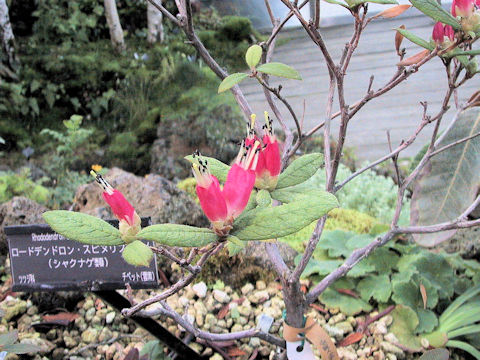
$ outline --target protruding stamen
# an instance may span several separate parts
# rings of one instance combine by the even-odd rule
[[[207,160],[202,158],[200,152],[197,150],[192,156],[196,159],[192,164],[192,171],[198,185],[205,188],[209,186],[212,182],[211,175],[208,166]]]
[[[90,173],[93,177],[94,176],[97,183],[102,188],[104,192],[106,192],[110,195],[114,194],[113,193],[114,188],[99,174],[97,173],[93,170],[91,170]]]
[[[273,122],[269,115],[267,111],[264,112],[265,120],[265,126],[262,128],[265,130],[265,134],[268,135],[272,135],[273,133],[273,127],[272,129]]]
[[[255,158],[255,156],[258,160],[257,148],[259,147],[260,143],[259,141],[255,141],[255,142],[252,148],[250,149],[249,150],[246,158],[244,162],[244,169],[250,169],[253,163],[253,161]]]

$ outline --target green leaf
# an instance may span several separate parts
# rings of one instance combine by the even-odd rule
[[[356,298],[351,296],[340,293],[338,291],[328,288],[320,295],[320,301],[324,304],[331,309],[338,309],[344,314],[348,316],[357,314],[361,312],[368,312],[372,310],[372,307],[366,302],[360,298]]]
[[[449,340],[446,344],[447,347],[452,347],[457,348],[469,353],[478,360],[480,360],[480,351],[476,349],[471,345],[463,341]]]
[[[419,281],[422,282],[425,278],[435,288],[438,290],[441,298],[449,298],[454,295],[454,290],[453,286],[456,278],[453,270],[443,256],[429,252],[422,252],[415,254],[404,256],[398,261],[398,268],[400,272],[405,272],[411,269],[416,269],[421,278]],[[428,306],[433,308],[434,305]]]
[[[302,278],[306,278],[314,274],[323,275],[327,275],[333,271],[340,266],[344,262],[341,260],[323,260],[321,261],[311,258],[304,271],[302,274]],[[299,254],[295,259],[295,263],[297,266],[303,254]]]
[[[164,354],[163,347],[159,341],[157,340],[153,340],[148,342],[143,346],[143,347],[139,354],[140,358],[142,358],[146,355],[148,360],[165,360]]]
[[[341,256],[346,257],[352,252],[347,246],[348,240],[355,236],[355,233],[338,230],[334,230],[332,231],[324,231],[317,247],[323,249],[328,250],[328,256],[334,258]]]
[[[399,28],[394,29],[397,31],[410,41],[422,47],[431,51],[434,49],[434,45],[433,45],[429,42],[419,37],[412,33],[407,30],[400,28]]]
[[[319,153],[312,153],[310,154],[304,155],[296,159],[279,175],[277,184],[276,189],[280,189],[288,187],[302,183],[312,177],[320,167],[323,163],[324,159],[323,154]]]
[[[463,51],[458,55],[464,55],[473,56],[480,55],[480,49],[476,49],[472,50]]]
[[[137,266],[148,266],[153,258],[153,252],[150,247],[146,245],[142,242],[138,240],[136,240],[126,246],[122,252],[122,256],[126,262],[132,265]]]
[[[211,174],[217,177],[219,181],[224,182],[226,181],[227,176],[229,169],[230,171],[230,166],[214,158],[205,156],[201,156],[207,163]],[[191,155],[189,155],[184,157],[184,159],[185,159],[191,163],[198,163],[198,160]]]
[[[0,346],[10,345],[17,341],[18,337],[18,332],[19,331],[16,330],[0,335]]]
[[[55,231],[68,239],[77,241],[85,244],[100,245],[119,245],[125,243],[122,241],[120,231],[108,223],[98,218],[86,214],[70,211],[58,210],[44,212],[42,216],[51,227]]]
[[[363,277],[366,275],[375,271],[375,266],[371,260],[367,258],[366,258],[362,260],[351,269],[348,274],[351,277],[356,278]]]
[[[415,330],[419,323],[418,317],[414,310],[407,306],[401,305],[397,305],[391,314],[393,318],[393,322],[389,330],[394,333],[401,344],[408,347],[412,349],[421,349],[421,345],[420,338],[415,335]]]
[[[338,206],[338,202],[335,196],[327,192],[321,192],[315,197],[304,198],[300,201],[296,201],[280,206],[266,208],[262,208],[257,211],[250,211],[243,219],[243,226],[239,228],[238,223],[234,223],[234,231],[231,233],[242,240],[265,240],[289,235],[302,229],[314,221],[320,218],[334,208]]]
[[[426,351],[422,356],[420,356],[418,360],[448,360],[449,358],[449,352],[447,349],[441,348],[436,348],[438,349],[434,349]]]
[[[262,189],[263,190],[259,190],[256,195],[256,202],[257,206],[262,207],[267,207],[271,205],[272,201],[272,199],[269,191]]]
[[[136,235],[137,239],[143,239],[157,242],[161,244],[169,246],[188,247],[201,247],[218,240],[218,236],[210,229],[193,227],[192,226],[173,224],[157,224],[144,228]]]
[[[455,219],[473,202],[476,197],[480,183],[480,138],[476,137],[441,152],[432,158],[421,172],[414,186],[411,204],[411,224],[415,226],[436,224]],[[439,148],[474,134],[480,131],[480,108],[476,107],[467,110],[460,114],[455,124],[444,133],[438,144]],[[434,246],[454,236],[455,230],[450,230],[433,234],[414,234],[414,241],[423,246]]]
[[[250,46],[247,51],[245,56],[246,62],[250,68],[254,68],[260,61],[262,54],[262,47],[256,44],[251,46]]]
[[[301,76],[296,70],[289,66],[281,63],[275,62],[271,62],[269,63],[263,64],[257,67],[257,71],[262,72],[267,74],[285,78],[298,80],[302,80]]]
[[[224,92],[224,91],[228,90],[242,81],[248,77],[249,75],[245,73],[235,73],[230,75],[223,79],[223,80],[220,84],[218,89],[218,93]]]
[[[32,344],[25,344],[19,343],[17,344],[12,344],[5,346],[2,350],[6,351],[10,353],[20,354],[35,353],[40,351],[41,349],[40,347]]]
[[[247,243],[240,240],[237,237],[230,235],[227,238],[228,244],[227,242],[227,247],[229,254],[230,257],[235,255],[239,253],[241,250],[245,248],[246,244]]]
[[[439,21],[445,24],[450,25],[457,30],[461,29],[461,25],[450,13],[443,9],[441,5],[435,0],[410,0],[413,6],[415,7],[423,13],[438,22]]]
[[[381,275],[370,275],[361,280],[360,281],[357,286],[357,290],[359,291],[361,297],[366,301],[368,301],[372,298],[380,303],[386,303],[390,297],[392,289],[389,276],[386,274]]]
[[[395,274],[392,279],[392,300],[399,304],[403,304],[413,309],[419,308],[423,307],[423,301],[420,290],[420,284],[422,284],[425,288],[427,296],[427,308],[434,308],[438,302],[438,291],[426,278],[421,278],[418,274],[404,271],[398,274]]]
[[[419,324],[416,329],[416,333],[420,334],[433,331],[434,328],[438,325],[438,321],[437,317],[434,312],[428,309],[418,308],[416,310],[419,320]]]
[[[396,266],[400,258],[401,257],[394,252],[385,247],[380,247],[375,250],[368,258],[374,264],[376,272],[380,274],[391,273],[393,268]]]

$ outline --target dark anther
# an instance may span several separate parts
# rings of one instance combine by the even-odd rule
[[[304,348],[302,345],[299,345],[296,349],[297,352],[302,352]]]

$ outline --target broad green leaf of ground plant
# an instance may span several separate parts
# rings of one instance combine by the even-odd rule
[[[276,62],[269,62],[271,63],[266,63],[259,66],[256,70],[263,73],[271,75],[285,78],[298,80],[302,80],[300,74],[294,69],[288,65]]]
[[[363,300],[368,301],[372,298],[380,303],[386,303],[390,297],[392,289],[389,276],[386,274],[381,275],[370,275],[366,277],[359,281],[357,288]]]
[[[423,301],[420,290],[420,284],[422,284],[425,288],[427,296],[427,308],[434,308],[438,302],[438,290],[426,279],[421,277],[417,274],[412,274],[406,271],[395,274],[392,278],[392,291],[393,289],[392,299],[398,304],[402,304],[414,309],[423,307]]]
[[[302,156],[296,159],[279,175],[277,184],[276,189],[280,189],[288,187],[302,183],[312,177],[320,167],[323,163],[324,159],[323,154],[319,153],[310,153]]]
[[[355,298],[351,296],[340,293],[333,289],[327,288],[320,296],[320,301],[324,304],[329,308],[334,309],[338,309],[344,314],[349,316],[351,315],[355,315],[361,312],[368,312],[372,310],[371,306],[361,298]]]
[[[470,205],[477,195],[480,179],[480,158],[478,154],[480,150],[480,137],[470,140],[449,148],[433,157],[421,172],[414,186],[411,205],[411,224],[415,226],[435,224],[457,218]],[[444,135],[437,147],[442,147],[480,131],[480,108],[476,107],[465,111],[460,115],[456,122]],[[433,246],[450,238],[456,230],[450,230],[434,234],[420,234],[414,235],[415,242],[423,246]]]
[[[262,47],[256,44],[251,46],[250,46],[247,51],[245,57],[246,62],[250,68],[255,68],[253,67],[257,66],[260,61],[262,54]]]
[[[42,216],[51,227],[55,231],[68,239],[77,241],[85,244],[100,245],[119,245],[124,243],[121,237],[119,230],[103,220],[86,214],[70,211],[58,210],[44,212]]]
[[[393,322],[389,330],[394,333],[401,344],[408,347],[412,349],[421,349],[421,342],[419,337],[415,335],[415,330],[419,324],[419,320],[415,311],[407,306],[401,305],[397,305],[391,314],[393,318]]]
[[[420,356],[418,360],[448,360],[449,358],[449,352],[448,350],[443,348],[438,348],[440,349],[434,349],[426,351],[422,356]]]
[[[303,198],[298,201],[294,201],[288,204],[251,211],[242,218],[241,227],[238,222],[234,222],[234,228],[232,234],[244,241],[255,240],[265,240],[289,235],[302,229],[314,221],[320,218],[334,208],[338,207],[338,202],[335,196],[327,192],[321,192],[315,197]]]
[[[415,7],[423,13],[436,21],[439,21],[445,24],[450,25],[457,30],[461,29],[461,25],[450,13],[443,9],[441,5],[435,0],[410,0],[413,6]]]
[[[154,255],[150,247],[146,245],[142,242],[138,240],[136,240],[126,245],[126,246],[122,253],[122,256],[126,262],[132,265],[137,266],[148,266],[150,263]]]
[[[314,274],[317,274],[323,276],[327,275],[333,271],[340,266],[344,262],[341,260],[323,260],[321,261],[311,258],[302,274],[302,278],[306,278]],[[294,261],[297,266],[302,256],[302,254],[299,254]]]
[[[230,171],[230,166],[214,158],[210,157],[202,156],[202,158],[208,162],[209,169],[212,175],[216,176],[217,177],[219,181],[224,182],[226,181],[227,176],[229,169]],[[196,163],[198,161],[192,156],[194,155],[188,155],[183,158],[192,163]]]
[[[235,73],[230,75],[223,79],[223,80],[220,84],[218,89],[218,93],[220,93],[230,89],[248,77],[249,77],[249,75],[245,73]]]
[[[190,247],[200,247],[217,241],[218,237],[212,230],[205,228],[199,228],[185,225],[171,224],[158,224],[156,225],[149,226],[143,229],[136,235],[137,239],[143,239],[156,242],[167,246]]]
[[[436,47],[431,43],[421,38],[416,35],[405,29],[400,28],[396,28],[395,30],[412,42],[422,47],[431,51]]]

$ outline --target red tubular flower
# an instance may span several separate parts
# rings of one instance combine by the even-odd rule
[[[255,169],[258,159],[258,152],[259,142],[255,141],[252,145],[246,145],[243,143],[235,163],[228,172],[226,181],[222,191],[220,187],[218,180],[215,176],[210,174],[207,161],[202,159],[199,153],[193,154],[197,162],[192,165],[193,172],[197,182],[196,191],[203,211],[212,223],[214,231],[221,236],[226,236],[232,227],[233,220],[241,214],[245,208],[252,192],[255,181]]]
[[[95,176],[96,182],[100,185],[103,190],[102,197],[110,206],[114,214],[120,222],[119,227],[123,239],[127,242],[134,241],[134,235],[140,231],[141,227],[141,220],[134,208],[125,198],[121,192],[115,189],[99,174],[92,170],[91,175]]]
[[[475,0],[453,0],[451,10],[452,15],[455,17],[459,16],[463,18],[466,18],[470,16],[474,11]]]
[[[264,132],[262,139],[263,146],[260,152],[258,164],[255,171],[256,175],[256,180],[255,185],[257,188],[273,190],[276,186],[279,173],[281,169],[281,161],[279,145],[277,139],[273,133],[272,122],[266,111],[265,114],[265,125],[263,126]]]
[[[442,44],[444,40],[444,24],[440,22],[437,22],[434,26],[432,34],[432,39],[438,44]]]
[[[455,38],[455,35],[453,27],[449,25],[445,25],[444,28],[444,35],[448,37],[450,41],[452,41],[453,42]]]
[[[445,25],[441,22],[437,22],[434,27],[432,33],[432,38],[435,42],[436,44],[443,45],[445,42],[445,36],[448,38],[446,46],[450,45],[449,44],[448,40],[450,41],[454,41],[455,34],[453,28],[449,25]]]

